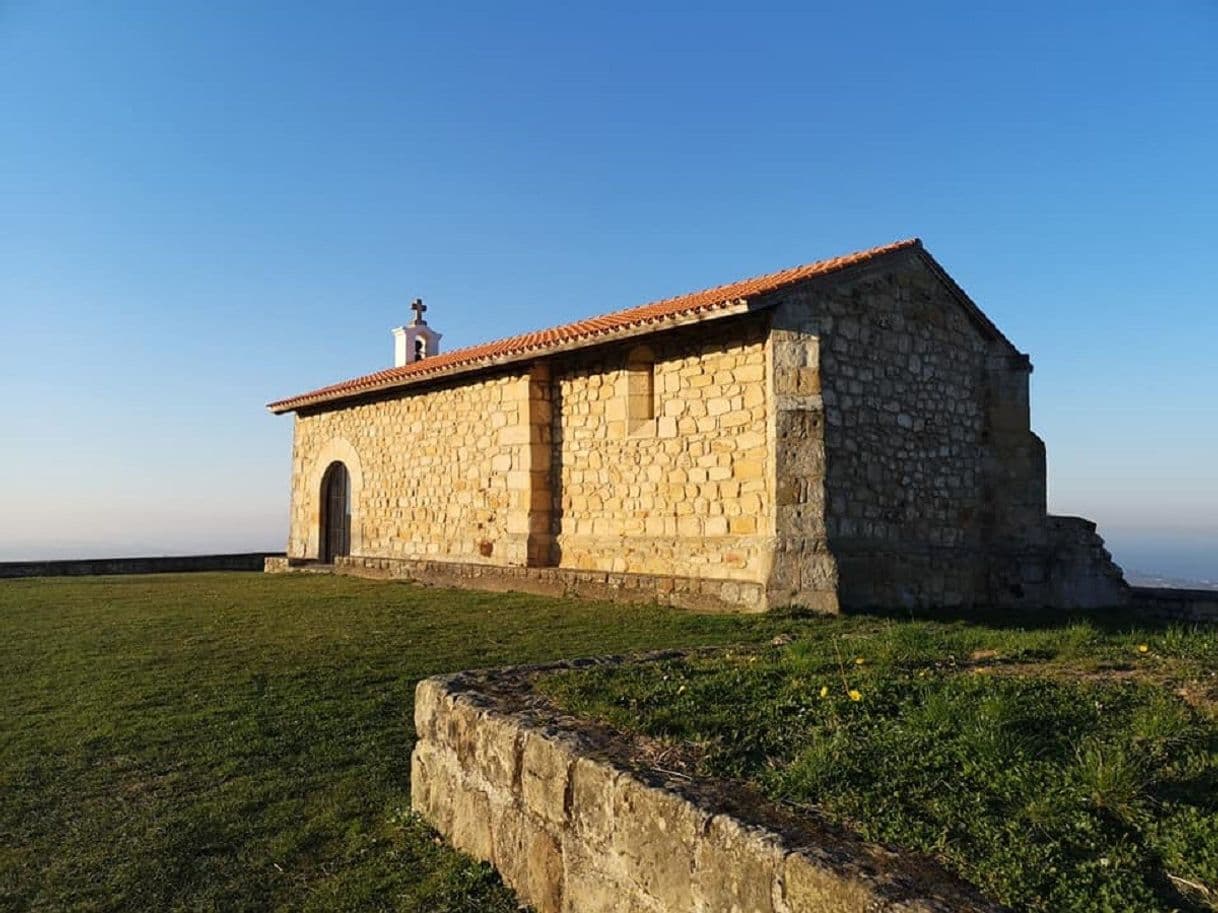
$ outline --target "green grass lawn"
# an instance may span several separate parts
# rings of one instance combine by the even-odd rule
[[[773,618],[715,616],[519,596],[435,590],[349,578],[239,574],[0,581],[0,909],[45,911],[300,910],[509,911],[517,904],[490,870],[461,859],[408,815],[413,687],[421,677],[454,670],[677,645],[764,640],[788,622]]]
[[[1109,619],[1107,627],[1061,626],[1059,619],[990,619],[984,623],[899,623],[880,617],[708,616],[663,609],[428,589],[350,578],[238,574],[0,581],[0,910],[300,910],[509,911],[516,903],[490,870],[457,857],[408,814],[413,686],[423,676],[457,669],[686,645],[739,643],[734,660],[679,671],[680,678],[572,683],[569,696],[618,720],[699,744],[708,770],[756,778],[777,795],[826,799],[843,815],[877,822],[871,835],[951,848],[959,830],[942,823],[975,814],[991,828],[993,765],[1012,751],[1017,771],[1039,748],[1037,725],[1060,727],[1060,753],[1045,759],[1049,772],[1064,764],[1084,778],[1071,794],[1074,812],[1126,829],[1104,868],[1092,849],[1084,885],[1103,885],[1152,846],[1172,875],[1214,886],[1214,756],[1212,703],[1216,639],[1173,629],[1130,633],[1128,618]],[[988,649],[1059,678],[1043,698],[998,678],[1013,667],[994,666],[984,679],[961,671],[975,651]],[[1063,808],[1052,788],[1009,829],[967,831],[971,839],[1003,838],[1025,826],[1050,835]],[[1106,670],[1143,682],[1107,696],[1081,675]],[[1128,726],[1137,726],[1123,756],[1105,747]],[[925,766],[901,766],[900,752],[914,749],[929,756]],[[779,633],[795,638],[785,649],[764,647]],[[1185,687],[1191,704],[1173,696]]]
[[[976,625],[852,618],[799,626],[789,644],[732,651],[716,657],[561,673],[542,682],[541,688],[567,708],[664,741],[668,767],[680,760],[693,772],[750,781],[772,798],[816,809],[870,839],[934,854],[994,899],[1020,909],[1042,911],[1218,910],[1218,629],[1132,628],[1130,616],[1098,616],[1091,622],[1013,628],[1011,616]]]

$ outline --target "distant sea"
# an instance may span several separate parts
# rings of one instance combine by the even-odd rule
[[[1218,536],[1188,537],[1140,534],[1117,531],[1106,533],[1101,527],[1108,548],[1131,582],[1137,585],[1150,585],[1218,589]]]

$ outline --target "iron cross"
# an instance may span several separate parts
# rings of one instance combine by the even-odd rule
[[[416,315],[415,319],[415,323],[424,323],[423,315],[427,308],[423,303],[422,298],[416,298],[412,303],[410,307],[414,310]]]

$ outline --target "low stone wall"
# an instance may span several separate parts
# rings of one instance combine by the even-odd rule
[[[1145,610],[1157,618],[1189,622],[1218,624],[1218,591],[1143,587],[1131,587],[1132,601],[1140,609]]]
[[[500,592],[512,591],[559,597],[567,596],[618,602],[631,602],[666,605],[705,611],[758,612],[765,610],[764,586],[759,583],[725,580],[579,570],[549,567],[509,567],[459,562],[344,556],[336,559],[333,570],[337,573],[407,580],[427,585]],[[283,558],[266,561],[265,570],[270,573],[308,571],[317,565]]]
[[[631,763],[621,736],[549,711],[531,690],[532,677],[541,672],[590,664],[584,661],[494,673],[466,673],[423,680],[416,689],[415,722],[418,739],[412,758],[412,807],[463,852],[496,866],[505,882],[540,913],[845,913],[849,911],[999,911],[927,859],[901,856],[759,799],[741,785],[689,781]]]
[[[258,552],[236,554],[146,557],[0,562],[0,578],[145,574],[211,571],[263,571],[267,561],[277,558],[277,553]]]

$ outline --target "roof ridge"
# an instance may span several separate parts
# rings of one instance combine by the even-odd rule
[[[495,358],[551,349],[561,344],[596,338],[614,331],[657,322],[665,318],[691,315],[724,307],[748,297],[775,291],[802,280],[844,269],[899,250],[922,247],[921,239],[914,237],[889,244],[817,261],[593,316],[546,328],[533,330],[441,353],[407,365],[385,369],[268,404],[270,411],[281,413],[307,405],[351,396],[433,375],[446,369],[474,369]]]

